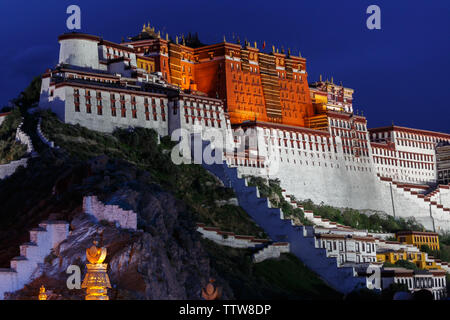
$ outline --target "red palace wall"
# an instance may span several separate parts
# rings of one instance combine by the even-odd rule
[[[170,43],[162,39],[147,40],[132,42],[136,49],[138,54],[149,53],[154,56],[156,71],[161,71],[168,82],[178,85],[184,89],[192,89],[206,93],[209,97],[223,99],[232,123],[237,124],[247,120],[255,120],[303,127],[307,126],[306,118],[315,114],[311,100],[306,71],[306,62],[304,58],[277,53],[268,54],[260,52],[257,48],[247,45],[243,47],[239,44],[228,43],[224,42],[194,49],[180,44]]]

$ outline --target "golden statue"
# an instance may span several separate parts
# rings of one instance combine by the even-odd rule
[[[40,300],[47,300],[47,296],[46,291],[44,286],[42,285],[40,288],[38,298]]]
[[[221,294],[220,292],[220,288],[216,287],[214,287],[213,282],[215,281],[214,279],[210,279],[208,285],[207,283],[206,290],[202,288],[202,298],[204,298],[206,300],[214,300],[219,299]]]
[[[86,250],[86,256],[90,264],[86,264],[88,270],[82,284],[82,288],[86,288],[86,295],[85,300],[109,300],[107,293],[107,288],[112,288],[107,273],[107,264],[102,263],[106,257],[107,253],[107,249],[103,247],[97,247],[99,241],[93,240],[93,246]]]

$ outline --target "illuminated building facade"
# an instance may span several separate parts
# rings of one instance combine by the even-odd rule
[[[115,128],[142,127],[155,129],[160,136],[170,135],[177,129],[186,129],[191,133],[198,129],[203,133],[215,130],[224,137],[229,148],[223,153],[228,165],[238,167],[239,174],[260,176],[280,179],[283,188],[299,199],[310,199],[316,203],[324,202],[333,206],[377,210],[398,217],[414,217],[428,229],[433,231],[450,230],[450,192],[448,186],[436,186],[438,165],[437,161],[436,146],[440,143],[450,143],[450,134],[395,126],[368,128],[367,118],[354,112],[352,89],[322,79],[309,85],[305,58],[272,47],[270,52],[248,42],[238,43],[222,42],[210,45],[201,44],[199,40],[184,36],[171,38],[147,24],[138,35],[119,44],[91,35],[72,33],[61,35],[59,65],[43,74],[40,107],[54,111],[62,121],[73,124],[80,124],[94,130],[112,132]],[[253,146],[246,145],[248,138],[243,136],[255,132],[256,142]]]

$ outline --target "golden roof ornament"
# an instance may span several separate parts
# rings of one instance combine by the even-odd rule
[[[161,38],[161,33],[162,32],[158,31],[157,36],[158,39]]]
[[[176,36],[176,44],[178,44],[179,40],[178,36]]]
[[[42,284],[39,291],[38,299],[41,300],[47,300],[47,296],[45,288]]]
[[[166,35],[166,41],[169,41],[169,36],[167,32]]]
[[[107,249],[103,247],[98,247],[98,241],[94,239],[93,243],[94,245],[86,250],[86,258],[90,263],[86,265],[87,269],[87,273],[84,279],[82,284],[82,288],[86,288],[86,295],[85,300],[109,300],[107,293],[107,288],[111,288],[110,280],[107,274],[107,264],[103,263],[106,257],[107,253]]]
[[[226,38],[224,34],[223,37],[223,42],[226,42]]]
[[[254,47],[257,48],[257,43],[258,42],[254,41]]]
[[[221,295],[221,291],[219,287],[215,287],[213,284],[215,280],[214,279],[210,279],[208,284],[207,284],[205,289],[202,289],[202,298],[204,298],[206,300],[214,300],[219,299]]]

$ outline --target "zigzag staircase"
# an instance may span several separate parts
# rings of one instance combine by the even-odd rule
[[[268,198],[260,198],[258,187],[250,186],[249,187],[246,180],[238,177],[237,168],[230,168],[222,158],[222,163],[207,164],[202,161],[202,166],[222,181],[224,185],[233,188],[236,193],[240,206],[247,212],[258,225],[264,229],[271,239],[280,242],[288,242],[290,247],[290,252],[296,256],[309,268],[314,271],[326,282],[336,290],[346,294],[358,289],[367,287],[367,282],[365,277],[357,277],[354,267],[338,267],[337,259],[333,257],[327,257],[326,249],[315,247],[314,228],[309,226],[300,226],[294,225],[291,219],[284,219],[283,213],[280,208],[271,208]],[[209,142],[203,141],[203,151]]]

